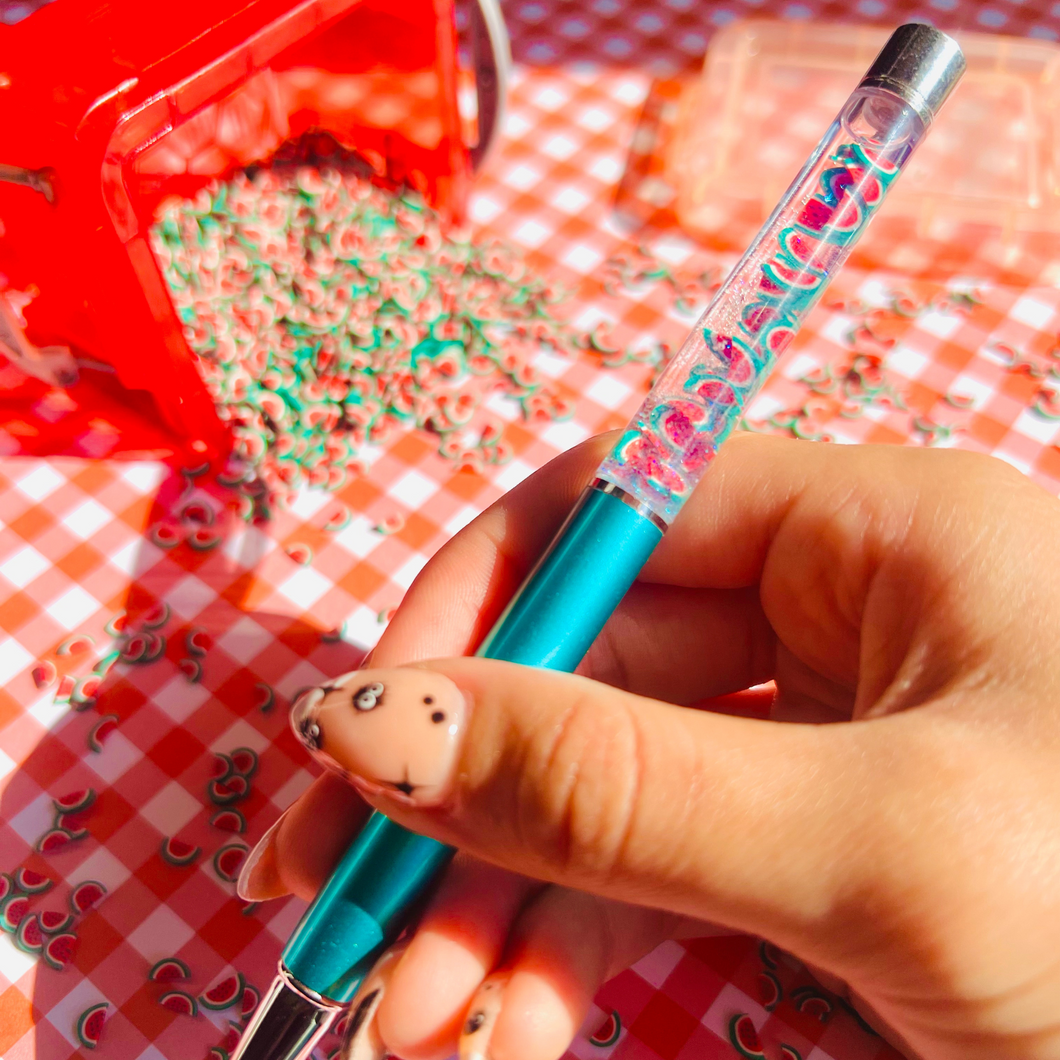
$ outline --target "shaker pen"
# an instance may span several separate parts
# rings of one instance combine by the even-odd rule
[[[553,540],[479,648],[478,656],[572,672],[630,586],[809,312],[846,259],[963,72],[964,58],[956,42],[928,25],[907,24],[892,35],[774,211],[661,376]],[[303,1060],[327,1031],[384,950],[399,934],[454,852],[437,841],[413,834],[375,811],[306,912],[283,950],[278,976],[244,1034],[233,1060]]]

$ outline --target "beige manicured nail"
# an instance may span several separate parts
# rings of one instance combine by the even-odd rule
[[[380,1035],[375,1018],[398,962],[407,947],[407,943],[400,943],[384,953],[368,975],[350,1005],[346,1028],[338,1053],[338,1060],[382,1060],[389,1054]]]
[[[275,848],[275,841],[278,830],[288,811],[285,810],[258,842],[247,857],[236,883],[236,894],[245,901],[263,901],[283,896],[288,893],[281,880],[278,869]]]
[[[502,1008],[504,991],[508,981],[508,976],[491,976],[484,981],[476,993],[468,1010],[468,1014],[462,1029],[458,1045],[459,1060],[490,1060],[490,1042],[496,1022]]]
[[[291,722],[296,735],[319,761],[343,774],[369,794],[381,794],[410,805],[433,806],[444,801],[451,787],[467,713],[465,698],[453,682],[437,672],[413,668],[359,670],[341,676],[300,696],[292,707]]]

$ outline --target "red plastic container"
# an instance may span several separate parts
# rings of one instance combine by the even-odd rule
[[[0,269],[11,288],[39,292],[24,312],[27,338],[37,347],[60,346],[112,366],[124,387],[149,393],[178,450],[201,458],[225,453],[228,442],[197,371],[146,236],[158,205],[170,195],[187,196],[217,177],[270,158],[279,147],[319,131],[368,160],[382,181],[412,183],[443,213],[458,219],[464,210],[470,168],[457,105],[456,38],[451,0],[183,0],[179,5],[128,0],[61,0],[4,29],[5,55],[0,73],[0,164],[31,172],[32,187],[0,179]]]

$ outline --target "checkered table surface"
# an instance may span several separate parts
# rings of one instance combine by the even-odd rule
[[[105,884],[109,895],[76,923],[80,944],[73,965],[56,972],[0,934],[0,1055],[7,1060],[62,1060],[79,1054],[76,1016],[96,1001],[111,1003],[99,1055],[117,1060],[186,1060],[221,1042],[232,1012],[179,1016],[160,1007],[146,971],[161,957],[178,956],[191,966],[193,994],[234,968],[262,990],[303,905],[284,899],[248,911],[212,867],[213,853],[230,841],[254,842],[312,779],[313,767],[286,728],[285,708],[296,689],[356,665],[427,558],[478,512],[554,455],[591,434],[624,422],[646,389],[650,369],[637,363],[610,370],[588,353],[575,360],[544,356],[539,366],[578,407],[573,420],[543,426],[520,423],[502,402],[491,411],[504,418],[516,458],[483,474],[453,471],[428,435],[405,434],[376,455],[368,475],[334,495],[307,491],[264,528],[224,523],[224,544],[210,551],[157,547],[146,530],[192,496],[216,507],[218,498],[170,467],[148,462],[4,456],[0,471],[0,871],[26,866],[51,875],[58,885],[32,902],[34,910],[64,908],[70,887],[90,878]],[[703,297],[694,278],[723,271],[733,256],[698,247],[671,227],[639,228],[615,208],[633,137],[656,78],[673,78],[697,62],[713,28],[746,13],[896,22],[923,13],[941,24],[1057,38],[1060,5],[862,0],[853,12],[840,3],[557,2],[525,0],[508,6],[518,66],[504,141],[479,180],[471,212],[477,229],[520,246],[534,269],[555,275],[574,291],[572,323],[584,332],[608,323],[618,343],[678,342],[700,308],[681,305],[670,283],[623,280],[607,262],[642,245]],[[1060,328],[1059,255],[1027,281],[930,280],[853,267],[841,277],[750,412],[752,426],[852,441],[953,445],[995,454],[1058,493],[1060,481],[1054,345]],[[867,1060],[897,1056],[839,1005],[825,1022],[790,1003],[791,989],[811,982],[805,970],[744,937],[667,944],[607,985],[572,1053],[583,1060],[728,1060],[735,1055],[725,1029],[735,1012],[751,1015],[771,1060],[786,1042],[806,1060]],[[139,617],[162,601],[169,606],[163,655],[151,665],[117,665],[106,676],[95,707],[80,713],[30,676],[39,660],[54,662],[59,674],[85,675],[113,646],[106,625],[121,609]],[[249,824],[243,837],[210,827],[209,752],[250,746],[261,758],[249,795],[237,805]],[[47,857],[33,849],[54,818],[51,799],[88,786],[99,792],[86,837]],[[858,356],[879,358],[880,385],[866,402],[819,384],[828,365],[840,377]],[[192,627],[209,637],[201,683],[191,683],[179,667]],[[193,866],[171,867],[158,854],[163,837],[178,837],[204,850]],[[761,973],[773,965],[787,996],[772,1013],[761,1004]],[[612,1010],[622,1019],[618,1042],[602,1048],[588,1039]],[[119,720],[98,754],[88,749],[88,733],[105,713]],[[345,530],[324,530],[340,500],[355,514]],[[402,530],[384,535],[376,527],[392,515],[406,516]],[[309,545],[311,563],[294,562],[286,548]],[[55,652],[73,633],[88,634],[69,654]],[[262,711],[262,683],[275,691],[275,706]],[[345,622],[345,640],[321,639]]]

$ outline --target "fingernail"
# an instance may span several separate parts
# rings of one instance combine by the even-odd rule
[[[285,810],[258,842],[247,857],[236,883],[236,894],[245,901],[262,901],[283,896],[288,893],[281,880],[278,869],[275,851],[275,839],[280,826],[289,811]]]
[[[504,991],[508,981],[508,976],[491,976],[483,982],[473,999],[459,1039],[458,1048],[459,1060],[489,1060],[490,1054],[489,1047],[494,1028],[502,1007]]]
[[[386,992],[397,964],[407,947],[407,943],[401,943],[386,952],[371,970],[352,1001],[347,1018],[347,1023],[338,1054],[339,1060],[381,1060],[389,1054],[379,1033],[375,1016]]]
[[[414,806],[432,806],[443,802],[452,784],[467,713],[465,698],[453,682],[436,672],[414,668],[355,670],[301,695],[292,706],[291,721],[296,736],[320,762],[342,773],[368,795],[379,795]]]

